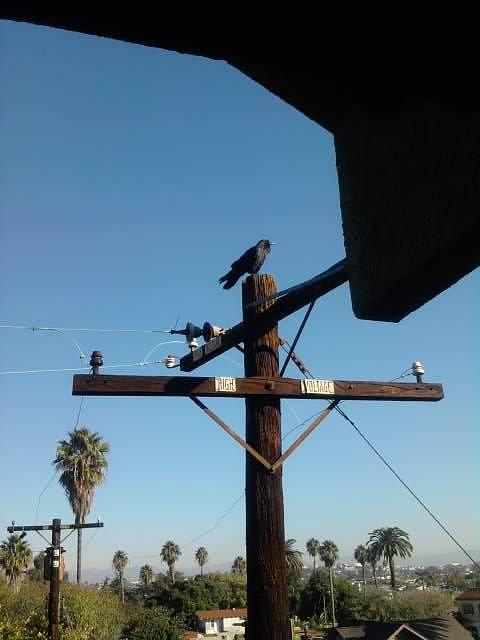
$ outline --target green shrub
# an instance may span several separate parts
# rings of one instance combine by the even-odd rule
[[[126,621],[126,612],[116,596],[109,590],[99,590],[89,587],[78,587],[62,583],[61,592],[62,603],[61,612],[61,640],[119,640],[122,636],[122,631]],[[0,579],[0,640],[42,640],[47,637],[48,624],[46,602],[49,585],[34,581],[24,581],[19,593],[15,594],[4,581]]]
[[[171,617],[169,611],[163,607],[154,607],[146,609],[138,609],[136,613],[127,625],[126,634],[129,639],[134,640],[181,640],[183,633],[183,625],[180,618]]]
[[[62,625],[64,629],[62,638],[66,640],[119,640],[122,636],[122,632],[126,619],[126,612],[117,596],[108,589],[99,589],[92,587],[81,587],[73,585],[62,585],[63,608]]]
[[[367,598],[364,604],[361,617],[368,620],[387,621],[421,619],[448,615],[452,609],[452,599],[450,595],[442,592],[416,591],[398,592],[394,593],[378,590],[369,590],[367,594]]]

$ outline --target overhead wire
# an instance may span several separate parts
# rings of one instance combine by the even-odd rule
[[[480,570],[480,566],[462,545],[416,493],[411,488],[367,437],[366,437],[355,423],[337,404],[334,408],[354,429],[371,450],[376,454],[383,463],[425,511],[464,554],[470,559],[474,566]],[[412,374],[411,367],[402,372],[400,376],[391,380],[394,381]],[[304,367],[301,370],[307,378],[315,379],[313,374]],[[285,434],[284,438],[290,433],[301,425],[298,425]],[[293,348],[290,348],[289,354],[287,360],[293,355]],[[305,324],[306,323],[302,323],[302,331]],[[297,335],[302,332],[300,330]],[[304,423],[311,419],[309,418]]]
[[[49,487],[58,473],[56,469],[54,473],[40,493],[38,497],[34,518],[34,523],[36,526],[38,519],[39,509],[41,500],[43,495]]]
[[[348,415],[337,405],[335,409],[355,430],[362,439],[397,479],[436,523],[474,564],[480,570],[480,566],[467,551],[395,470],[392,466],[365,435]],[[171,330],[149,329],[99,329],[31,326],[10,324],[2,324],[0,328],[37,331],[54,331],[62,333],[71,332],[124,333],[171,333]],[[285,371],[292,356],[295,347],[307,322],[314,305],[315,301],[312,301],[298,330],[281,370],[281,377]],[[0,371],[0,375],[15,374],[25,374],[74,371],[89,369],[89,367],[78,367],[75,368],[5,371]],[[214,530],[220,523],[233,509],[243,496],[243,494],[237,498],[233,504],[218,520],[214,526],[181,547],[185,548]],[[107,365],[102,368],[119,368],[151,365],[164,363],[164,360],[148,362],[144,361],[120,365]],[[291,429],[283,436],[282,441],[291,433],[322,412],[318,412]],[[40,494],[35,517],[38,518],[38,510],[41,497],[53,480],[57,472],[54,474]],[[411,374],[411,367],[392,380],[393,382]],[[153,348],[146,357],[150,356],[157,347],[169,343],[178,343],[182,341],[170,341],[164,343],[160,343]],[[82,358],[86,358],[78,343],[72,339]],[[303,369],[305,377],[315,378],[310,371]],[[82,406],[81,403],[77,419],[77,426]]]
[[[85,549],[87,548],[98,533],[100,531],[100,527],[97,527],[90,537],[86,542],[84,546],[84,550]]]
[[[6,324],[0,324],[0,329],[11,329],[37,331],[57,331],[66,333],[67,332],[81,332],[104,333],[151,333],[163,333],[170,334],[172,330],[152,329],[121,329],[99,328],[77,328],[55,327],[49,327],[28,325]]]
[[[204,537],[216,529],[226,517],[230,514],[245,495],[245,492],[242,492],[228,508],[216,521],[211,527],[188,542],[180,546],[180,551],[190,546]],[[160,552],[158,551],[153,553],[131,556],[132,559],[148,558],[152,558],[158,556]]]
[[[45,486],[40,493],[38,497],[35,513],[34,520],[34,524],[36,524],[38,520],[39,509],[41,500],[43,495],[52,483],[58,472],[57,468]],[[80,417],[82,410],[84,404],[85,396],[82,396],[79,407],[75,424],[75,428],[77,428],[79,423]]]
[[[0,375],[17,374],[28,374],[60,372],[67,372],[87,370],[90,371],[92,367],[75,367],[73,368],[43,369],[29,370],[12,370],[0,371]],[[166,360],[156,360],[145,362],[142,361],[134,363],[110,365],[103,365],[101,369],[111,369],[135,367],[140,367],[158,364],[164,364]]]
[[[441,522],[438,518],[420,498],[409,486],[373,444],[362,432],[354,422],[343,410],[338,407],[336,407],[337,412],[348,422],[367,445],[379,458],[384,464],[404,487],[430,516],[441,528],[458,547],[472,562],[480,571],[480,566],[460,543]]]
[[[234,502],[218,519],[213,526],[201,534],[197,536],[191,540],[180,547],[181,550],[193,544],[210,533],[215,530],[226,517],[232,512],[235,507],[240,501],[241,499],[245,497],[245,492],[242,492],[241,494]]]
[[[80,417],[82,410],[85,398],[85,396],[82,396],[81,399],[79,409],[77,415],[75,426],[75,428],[77,428],[79,423]]]

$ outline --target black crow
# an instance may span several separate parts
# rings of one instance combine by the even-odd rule
[[[228,289],[232,288],[241,276],[246,273],[253,274],[258,272],[262,266],[270,250],[273,243],[266,239],[262,239],[257,244],[250,248],[237,260],[231,264],[231,270],[219,279],[219,283],[225,283],[223,288]]]

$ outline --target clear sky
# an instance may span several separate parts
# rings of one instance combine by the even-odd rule
[[[230,326],[241,320],[240,286],[225,292],[216,282],[234,259],[261,237],[277,241],[266,263],[281,289],[312,276],[344,256],[333,140],[329,133],[225,63],[51,29],[5,22],[0,23],[1,248],[0,282],[1,322],[54,327],[164,329],[189,321]],[[427,380],[444,382],[446,398],[438,403],[344,403],[345,410],[468,549],[479,549],[478,468],[478,272],[470,275],[399,324],[360,321],[353,316],[347,285],[319,301],[296,350],[317,377],[386,380],[396,377],[417,358],[425,364]],[[79,422],[100,433],[110,446],[108,481],[97,491],[91,517],[106,522],[99,534],[86,533],[85,567],[108,567],[117,548],[127,551],[132,564],[159,563],[158,552],[168,538],[182,546],[211,527],[244,491],[244,453],[186,398],[86,398]],[[284,472],[286,536],[297,540],[300,549],[311,536],[336,540],[345,561],[375,527],[396,525],[408,531],[418,556],[456,553],[456,548],[366,447],[345,420],[333,414],[287,462]],[[56,444],[76,422],[80,399],[71,395],[72,373],[1,374],[1,426],[0,539],[13,518],[19,524],[35,523],[38,496],[51,477]],[[1,371],[82,366],[76,346],[62,334],[1,329],[0,338]],[[69,333],[87,355],[100,348],[107,364],[138,363],[163,338],[162,334]],[[200,544],[208,548],[212,567],[244,554],[244,507],[241,499],[219,526],[196,543],[184,548],[179,569],[192,567],[194,549]],[[55,479],[40,498],[37,521],[73,520],[66,498]],[[284,433],[322,407],[320,400],[283,403]],[[199,370],[201,375],[242,375],[241,354],[233,350]],[[244,403],[233,400],[209,400],[210,406],[243,434]],[[291,339],[302,316],[301,312],[281,323],[280,336]],[[187,352],[183,343],[158,347],[152,359]],[[117,372],[167,375],[164,366]],[[74,565],[74,536],[67,541],[67,565]],[[44,547],[41,538],[31,535],[34,550]]]

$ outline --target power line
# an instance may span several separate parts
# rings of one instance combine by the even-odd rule
[[[34,520],[34,524],[36,524],[38,519],[39,508],[42,496],[49,487],[53,481],[57,474],[57,470],[56,469],[54,473],[40,493],[38,497],[38,499],[36,507]]]
[[[203,533],[181,546],[180,549],[183,549],[193,544],[210,533],[217,528],[222,521],[226,518],[245,495],[243,491],[242,493],[227,510],[220,517],[213,526]]]
[[[303,426],[309,422],[311,420],[319,415],[323,411],[318,411],[307,418],[300,423],[291,428],[282,438],[282,443],[287,437],[287,436],[297,429]]]
[[[84,550],[85,549],[87,548],[98,533],[99,531],[99,529],[95,529],[94,533],[91,536],[86,542],[84,546]]]
[[[55,470],[54,473],[40,493],[38,497],[35,513],[34,520],[34,524],[36,524],[38,519],[39,508],[42,497],[45,492],[49,487],[58,473],[58,470]],[[76,420],[75,428],[77,428],[79,423],[80,417],[84,402],[85,396],[82,396]]]
[[[244,491],[236,499],[228,508],[217,520],[214,525],[204,532],[200,534],[188,542],[182,545],[180,548],[182,550],[193,544],[210,533],[217,528],[224,519],[229,515],[244,496]],[[129,556],[133,559],[148,558],[152,558],[158,556],[159,552],[158,551],[150,554],[143,554],[141,555]]]
[[[120,329],[98,328],[77,328],[55,327],[48,327],[27,325],[7,324],[0,325],[0,329],[15,329],[19,330],[42,331],[78,332],[107,333],[141,333],[145,334],[156,333],[165,333],[170,334],[171,330],[149,329]]]
[[[397,479],[407,490],[421,506],[441,528],[472,562],[480,571],[480,566],[459,542],[433,513],[427,506],[408,485],[370,441],[361,431],[355,423],[349,417],[344,411],[337,406],[336,409],[339,414],[348,422],[349,422],[358,434],[369,447],[374,452]]]
[[[87,370],[90,371],[92,367],[77,367],[73,368],[44,369],[28,370],[14,370],[0,371],[0,375],[17,374],[26,374],[67,372]],[[147,362],[142,361],[134,363],[111,365],[103,365],[101,369],[129,368],[130,367],[140,367],[158,364],[164,364],[166,360],[156,360]]]
[[[82,396],[81,399],[79,408],[76,420],[75,427],[76,429],[78,426],[80,417],[84,402],[85,396]]]
[[[367,445],[379,458],[383,463],[397,479],[407,490],[432,519],[433,519],[455,544],[471,561],[480,571],[480,566],[462,545],[442,523],[428,507],[395,470],[392,466],[378,450],[373,444],[362,432],[350,417],[337,405],[334,408],[355,430]],[[411,367],[403,372],[396,380],[404,377],[411,372]],[[309,371],[302,368],[305,377],[315,378]],[[284,438],[295,429],[302,425],[297,425],[286,434]],[[291,347],[287,361],[293,354],[293,350]]]

